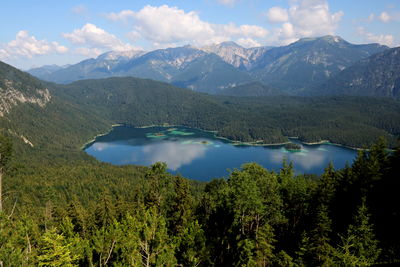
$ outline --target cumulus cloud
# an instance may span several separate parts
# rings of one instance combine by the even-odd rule
[[[289,19],[289,15],[287,10],[283,8],[279,7],[273,7],[268,10],[267,15],[268,20],[273,23],[278,23],[287,22]]]
[[[88,56],[96,56],[106,51],[112,50],[115,51],[126,51],[135,49],[135,47],[127,43],[123,42],[114,35],[109,33],[93,24],[88,23],[81,28],[73,30],[73,32],[69,33],[64,33],[62,36],[74,44],[83,46],[75,50],[77,53],[82,54]]]
[[[339,22],[344,14],[342,11],[331,13],[327,0],[298,0],[298,1],[289,1],[290,7],[286,9],[279,7],[273,7],[267,11],[267,19],[272,22],[281,22],[283,23],[281,27],[274,30],[274,35],[272,36],[270,41],[280,44],[286,44],[300,38],[307,37],[334,34]]]
[[[364,39],[370,42],[378,43],[383,45],[392,46],[393,46],[394,42],[394,36],[389,34],[385,35],[385,34],[376,35],[372,33],[366,31],[365,28],[361,27],[358,28],[358,33],[359,35],[364,37]]]
[[[46,40],[38,40],[33,36],[29,35],[28,31],[22,30],[16,34],[16,38],[8,43],[4,45],[0,46],[0,58],[4,59],[8,58],[19,57],[31,58],[35,56],[41,55],[56,54],[62,54],[67,52],[68,48],[59,44],[56,42],[50,42]]]
[[[161,46],[166,45],[173,46],[185,44],[204,45],[232,40],[236,41],[241,38],[250,38],[257,42],[268,35],[268,31],[260,26],[252,25],[242,25],[238,26],[233,23],[225,24],[214,24],[201,20],[198,13],[193,11],[187,12],[176,7],[171,7],[164,5],[156,7],[148,5],[138,11],[124,10],[118,13],[112,13],[105,16],[114,21],[125,21],[129,19],[133,19],[133,31],[129,33],[130,38],[136,40],[140,38],[151,42],[155,46]]]

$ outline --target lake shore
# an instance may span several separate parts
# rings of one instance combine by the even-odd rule
[[[274,146],[283,146],[291,143],[290,139],[295,139],[302,144],[311,146],[316,145],[329,145],[338,146],[349,149],[358,151],[367,150],[362,148],[353,147],[346,145],[335,143],[333,143],[328,140],[323,140],[312,142],[305,142],[301,141],[298,137],[288,137],[288,142],[270,143],[266,143],[262,140],[252,141],[240,141],[234,140],[218,135],[218,131],[200,129],[198,128],[181,125],[169,124],[166,123],[161,125],[157,125],[135,126],[127,124],[122,124],[118,123],[111,125],[111,129],[105,133],[98,134],[89,141],[82,145],[81,149],[84,150],[85,148],[96,140],[96,138],[106,135],[110,133],[114,127],[122,127],[120,126],[147,129],[145,128],[160,127],[166,127],[164,128],[173,127],[184,127],[193,129],[214,134],[214,137],[223,140],[227,141],[236,146],[263,146],[267,147]]]

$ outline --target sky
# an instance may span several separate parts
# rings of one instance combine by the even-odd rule
[[[44,65],[55,64],[59,65],[74,64],[82,60],[95,57],[107,51],[151,50],[169,47],[176,47],[190,44],[198,47],[226,41],[234,41],[245,47],[287,45],[301,38],[329,35],[337,35],[352,43],[380,43],[391,47],[400,46],[400,0],[192,0],[164,1],[118,0],[111,1],[97,0],[87,1],[67,0],[2,0],[0,22],[2,26],[0,37],[0,60],[23,70]]]

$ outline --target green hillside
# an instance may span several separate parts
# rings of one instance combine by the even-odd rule
[[[4,266],[223,266],[326,266],[392,264],[400,262],[399,230],[398,179],[400,152],[388,153],[385,142],[381,140],[368,151],[361,152],[353,165],[337,171],[330,165],[321,177],[295,174],[292,166],[284,161],[280,173],[270,172],[255,164],[248,164],[232,172],[227,179],[216,179],[206,184],[167,174],[165,164],[158,163],[150,167],[130,166],[115,166],[98,162],[81,151],[80,147],[97,134],[107,132],[113,123],[128,123],[136,126],[168,122],[206,129],[220,130],[218,134],[238,140],[258,140],[276,142],[288,135],[298,135],[305,140],[329,137],[356,145],[373,142],[374,137],[385,135],[390,139],[399,134],[399,102],[394,99],[335,97],[305,98],[283,97],[217,97],[196,93],[159,82],[130,78],[113,78],[101,80],[86,80],[67,85],[60,85],[44,83],[3,63],[1,92],[16,92],[34,100],[30,102],[17,101],[0,119],[0,176],[2,180],[2,209],[0,213],[0,263]],[[47,88],[51,96],[48,101],[38,103],[42,96],[38,91]],[[10,161],[6,162],[10,154],[8,149],[10,141],[15,149]]]

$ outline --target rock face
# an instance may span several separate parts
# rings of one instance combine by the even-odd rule
[[[0,117],[2,117],[8,113],[15,106],[22,103],[30,103],[38,105],[40,107],[44,107],[51,99],[51,95],[48,89],[43,86],[40,81],[39,81],[28,74],[22,72],[0,61]]]
[[[255,62],[257,62],[259,58],[263,56],[265,52],[271,48],[267,47],[244,48],[233,42],[222,42],[224,43],[213,45],[207,46],[200,48],[202,50],[208,53],[213,53],[217,55],[226,62],[232,65],[237,68],[242,69],[249,70],[253,68]]]

